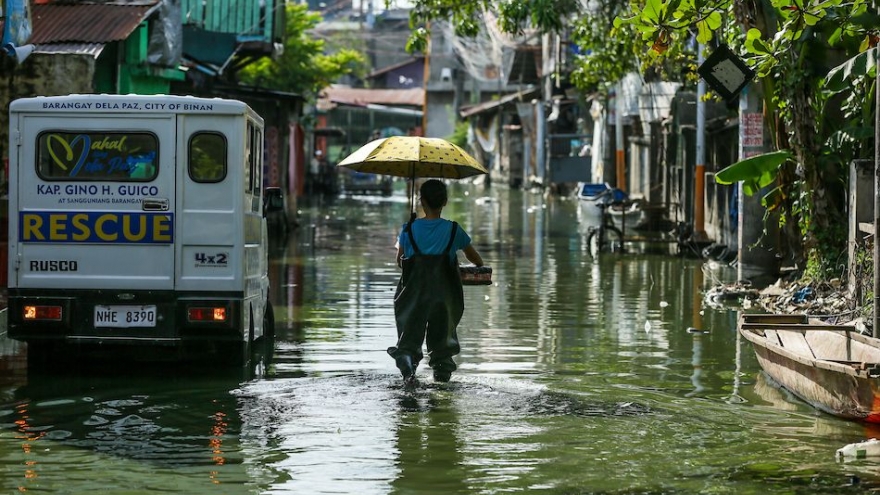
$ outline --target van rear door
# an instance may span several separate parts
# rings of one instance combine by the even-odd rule
[[[17,256],[15,282],[19,288],[170,290],[174,288],[175,140],[175,118],[170,116],[140,114],[135,120],[126,115],[45,116],[23,113],[21,117],[21,136],[31,136],[18,145],[19,163],[16,182],[19,210],[11,223],[10,252]]]
[[[241,159],[233,160],[232,149],[240,149],[243,116],[235,118],[212,115],[185,114],[177,117],[181,137],[178,144],[178,198],[177,279],[174,286],[181,291],[241,291],[241,268],[243,263],[241,250],[242,220]]]

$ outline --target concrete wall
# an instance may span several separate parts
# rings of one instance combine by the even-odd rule
[[[428,108],[426,128],[424,134],[427,137],[433,137],[446,138],[453,133],[455,126],[456,118],[455,111],[453,107],[454,93],[450,92],[429,91],[428,96]]]
[[[39,54],[35,53],[20,64],[16,64],[13,58],[0,53],[0,128],[0,160],[8,159],[9,106],[12,101],[23,97],[60,95],[72,93],[93,93],[92,83],[95,69],[95,60],[92,56]],[[2,184],[7,180],[3,176]]]
[[[869,224],[873,225],[875,217],[874,212],[874,190],[875,186],[874,175],[874,162],[869,159],[851,161],[850,167],[848,209],[849,207],[848,244],[849,273],[848,282],[850,293],[854,294],[857,298],[861,298],[866,291],[872,291],[872,286],[865,287],[863,277],[859,277],[860,266],[856,257],[858,247],[866,248],[865,241],[869,234],[860,228],[860,224]]]
[[[777,185],[774,183],[751,196],[746,196],[740,189],[738,200],[738,221],[737,232],[739,236],[738,247],[737,280],[744,280],[777,274],[784,260],[777,259],[780,249],[780,238],[778,214],[774,213],[765,221],[766,208],[761,204],[761,198]],[[768,127],[763,124],[763,102],[760,85],[753,82],[749,84],[740,96],[739,158],[743,159],[763,153],[771,149],[771,140]]]

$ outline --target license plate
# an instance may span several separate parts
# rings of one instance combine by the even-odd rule
[[[118,306],[95,306],[94,317],[94,321],[95,327],[113,327],[117,328],[140,327],[156,327],[156,305],[120,305]]]

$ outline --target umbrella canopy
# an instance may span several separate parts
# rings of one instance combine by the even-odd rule
[[[459,179],[489,173],[482,165],[458,146],[443,139],[412,136],[393,136],[372,141],[363,146],[341,161],[338,166],[361,172],[409,178],[440,178]]]

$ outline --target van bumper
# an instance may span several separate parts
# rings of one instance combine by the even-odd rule
[[[135,291],[109,290],[41,290],[11,288],[8,292],[8,337],[25,342],[50,342],[168,346],[178,346],[190,341],[232,342],[246,340],[248,336],[242,309],[244,305],[242,292],[219,292]],[[134,327],[121,326],[117,327],[95,325],[95,306],[143,306],[156,306],[155,321],[152,326]],[[188,317],[189,310],[195,307],[225,307],[226,317],[224,321],[191,321]],[[60,314],[53,312],[53,318],[36,320],[25,317],[26,312],[33,307],[60,309]]]

